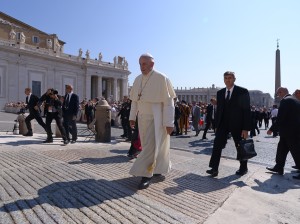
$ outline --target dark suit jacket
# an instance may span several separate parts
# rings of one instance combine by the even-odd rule
[[[26,107],[26,109],[28,109],[30,113],[39,113],[39,109],[38,111],[33,108],[38,104],[39,98],[36,96],[32,94],[31,95],[29,101]]]
[[[77,116],[79,109],[79,99],[78,95],[77,95],[73,93],[72,92],[71,99],[70,97],[68,108],[66,105],[66,100],[67,94],[65,95],[65,99],[63,103],[63,116]]]
[[[244,88],[235,85],[229,101],[228,111],[227,111],[229,119],[228,122],[229,126],[228,127],[230,132],[240,132],[243,130],[251,130],[250,105],[250,98],[248,90]],[[226,87],[217,92],[217,110],[215,119],[216,121],[216,128],[220,128],[225,119],[223,119],[224,113],[225,103],[225,99]]]
[[[206,122],[208,122],[212,121],[213,107],[213,105],[211,104],[209,104],[206,109]]]
[[[277,129],[278,130],[279,129],[280,136],[296,136],[300,137],[300,101],[299,101],[290,95],[286,95],[280,102],[280,105],[278,111],[277,119],[275,124],[271,126],[270,130],[272,131]]]

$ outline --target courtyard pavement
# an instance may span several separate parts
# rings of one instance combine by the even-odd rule
[[[300,223],[300,181],[292,178],[296,173],[291,167],[293,163],[292,158],[288,157],[284,176],[268,173],[265,166],[273,166],[278,138],[272,138],[266,135],[266,131],[262,129],[260,134],[254,138],[258,156],[249,161],[249,172],[241,177],[234,174],[240,165],[235,159],[236,155],[232,140],[228,141],[221,160],[219,176],[212,178],[206,174],[212,148],[213,133],[209,133],[207,141],[194,136],[194,132],[189,131],[188,135],[178,136],[173,136],[171,140],[171,152],[172,170],[163,178],[154,178],[149,188],[144,190],[136,190],[140,179],[127,174],[133,162],[126,157],[130,144],[119,137],[123,130],[114,127],[111,131],[112,139],[111,143],[99,143],[81,136],[76,144],[62,145],[61,138],[55,138],[53,143],[47,144],[41,143],[47,136],[36,123],[34,137],[25,137],[21,135],[13,135],[12,129],[16,115],[0,112],[0,223],[133,223],[267,223],[286,223],[293,224]],[[80,131],[86,125],[78,124]]]

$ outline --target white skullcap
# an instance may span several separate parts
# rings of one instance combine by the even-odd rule
[[[154,57],[149,53],[145,53],[140,56],[141,57],[146,57],[154,59]]]

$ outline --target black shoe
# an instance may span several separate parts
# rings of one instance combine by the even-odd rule
[[[164,175],[161,174],[153,174],[154,177],[160,177]]]
[[[76,143],[76,140],[71,140],[71,144],[72,144]]]
[[[47,140],[43,141],[43,143],[53,143],[53,139],[45,139]]]
[[[69,140],[64,140],[63,143],[65,145],[69,144],[70,143]]]
[[[119,136],[123,138],[127,136],[124,134]]]
[[[297,169],[300,170],[300,168],[297,166],[296,165],[292,166],[293,169]]]
[[[33,133],[31,132],[27,132],[27,133],[22,136],[33,136]]]
[[[213,169],[207,170],[206,169],[206,173],[210,174],[213,178],[214,177],[218,175],[218,170],[216,170],[212,168]]]
[[[148,188],[150,185],[151,177],[142,177],[142,179],[138,187],[139,190],[140,188],[140,190]]]
[[[203,136],[205,137],[202,137],[203,140],[207,139],[207,137]]]
[[[294,179],[296,179],[300,180],[300,174],[296,176],[293,176]]]
[[[237,170],[235,174],[238,175],[242,176],[246,174],[248,171],[248,169],[241,169]]]
[[[273,167],[266,167],[266,169],[272,172],[278,173],[279,175],[283,175],[284,174],[284,170],[279,168]]]

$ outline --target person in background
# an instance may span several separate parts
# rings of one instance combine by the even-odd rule
[[[212,128],[214,131],[215,133],[215,122],[216,110],[216,106],[217,102],[215,98],[211,98],[210,103],[207,107],[206,109],[206,113],[205,122],[206,124],[202,138],[203,140],[208,138],[206,136],[206,135],[209,128]]]
[[[71,141],[72,144],[76,143],[77,139],[77,131],[76,120],[79,108],[79,99],[78,95],[73,92],[73,86],[71,85],[66,85],[66,94],[64,98],[63,107],[63,123],[66,133],[66,137],[68,141],[72,140]],[[72,138],[71,140],[70,138],[70,133]]]
[[[296,89],[294,93],[293,94],[293,95],[296,99],[300,101],[300,89]]]
[[[196,133],[195,136],[198,136],[200,132],[199,123],[201,116],[200,108],[196,103],[196,101],[193,101],[192,104],[192,110],[191,108],[192,116],[192,124]]]
[[[93,121],[94,117],[94,108],[93,101],[91,100],[87,100],[89,101],[85,104],[84,108],[87,122],[87,126],[88,125]]]
[[[117,116],[120,116],[122,128],[123,128],[123,135],[122,133],[121,137],[129,139],[129,136],[131,136],[131,131],[129,125],[130,127],[129,121],[129,117],[131,105],[131,101],[129,100],[128,96],[123,96],[123,102],[121,106],[121,108]]]
[[[277,119],[278,110],[277,105],[273,105],[273,110],[272,108],[271,115],[272,125],[276,123]],[[273,127],[272,133],[273,131],[273,137],[277,137],[278,135],[278,130],[276,130],[277,126],[275,124]]]
[[[189,116],[191,112],[190,108],[187,104],[186,101],[182,100],[179,108],[180,110],[180,133],[178,134],[182,135],[183,133],[183,128],[185,132],[185,135],[187,135],[187,131],[189,124]]]
[[[31,88],[25,88],[26,102],[25,110],[26,109],[30,110],[29,111],[29,115],[25,118],[25,123],[28,130],[28,132],[23,136],[33,136],[33,133],[31,124],[31,120],[36,119],[36,120],[40,126],[41,125],[47,132],[46,127],[46,125],[42,119],[39,107],[38,108],[38,103],[39,99],[36,95],[32,94]]]
[[[46,93],[41,97],[38,104],[40,105],[44,103],[46,108],[47,108],[46,119],[47,139],[43,142],[46,143],[52,143],[53,141],[51,125],[53,118],[56,122],[56,124],[61,134],[63,141],[65,145],[69,143],[69,142],[66,137],[66,133],[62,123],[62,103],[60,100],[60,96],[58,95],[58,91],[52,88],[53,89],[48,89]]]
[[[300,106],[300,102],[296,99],[290,95],[288,89],[284,87],[279,87],[276,92],[279,98],[281,99],[276,121],[270,128],[267,132],[268,135],[271,135],[274,129],[279,130],[280,137],[277,148],[276,155],[276,165],[273,167],[267,167],[266,169],[273,172],[283,175],[284,171],[284,168],[288,152],[291,152],[291,154],[297,167],[300,167]],[[298,176],[293,177],[300,180],[300,175]]]

